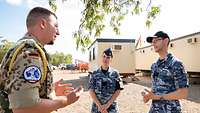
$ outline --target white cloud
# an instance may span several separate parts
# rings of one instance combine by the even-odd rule
[[[49,5],[48,4],[48,0],[26,0],[26,2],[29,8],[32,9],[32,8],[37,6],[44,7],[48,9],[50,9]]]
[[[12,5],[17,5],[18,6],[22,4],[23,0],[6,0],[6,2]]]

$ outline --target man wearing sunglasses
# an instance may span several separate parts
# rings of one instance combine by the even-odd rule
[[[181,108],[180,104],[179,99],[183,99],[187,98],[188,90],[189,85],[188,84],[187,74],[181,61],[176,58],[170,53],[168,53],[168,47],[170,40],[168,34],[162,31],[158,31],[154,36],[148,37],[147,38],[147,42],[151,43],[153,46],[156,53],[158,53],[159,57],[157,61],[156,62],[152,64],[151,69],[152,75],[151,73],[152,79],[152,86],[151,90],[149,90],[145,89],[145,92],[142,92],[143,99],[146,104],[149,100],[153,100],[152,101],[151,107],[149,113],[181,113]]]
[[[105,50],[102,55],[102,63],[100,68],[93,72],[90,78],[89,83],[89,93],[93,101],[91,113],[118,113],[117,103],[115,101],[118,96],[119,96],[120,92],[123,88],[123,84],[119,74],[118,71],[110,67],[111,61],[113,57],[112,51],[111,48],[109,48]]]

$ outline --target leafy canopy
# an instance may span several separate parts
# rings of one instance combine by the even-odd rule
[[[84,4],[85,8],[82,12],[82,17],[80,20],[80,24],[78,30],[73,33],[73,37],[76,41],[76,45],[77,49],[81,49],[83,51],[91,44],[91,40],[92,38],[99,37],[104,29],[107,25],[105,23],[105,18],[108,17],[110,18],[110,25],[115,33],[119,35],[120,33],[120,26],[126,15],[130,13],[133,15],[139,15],[140,13],[145,12],[147,16],[146,22],[146,26],[149,27],[151,26],[153,20],[160,12],[160,7],[152,5],[152,0],[81,0]],[[56,0],[49,0],[49,4],[55,12],[57,8],[56,4]],[[62,0],[63,2],[68,0]]]

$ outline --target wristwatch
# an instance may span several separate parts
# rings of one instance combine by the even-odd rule
[[[164,97],[162,96],[161,95],[160,100],[164,100]]]

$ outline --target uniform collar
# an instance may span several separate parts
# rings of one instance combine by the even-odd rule
[[[26,33],[23,39],[33,39],[40,47],[44,48],[44,45],[40,42],[42,41],[37,40],[39,39],[33,35],[29,33]]]
[[[109,65],[109,68],[107,72],[110,72],[108,73],[112,72],[112,69]],[[101,68],[102,69],[101,67],[96,71],[101,72],[102,72]]]
[[[170,53],[168,53],[163,60],[158,59],[156,63],[159,65],[168,61],[172,58],[172,54]]]

